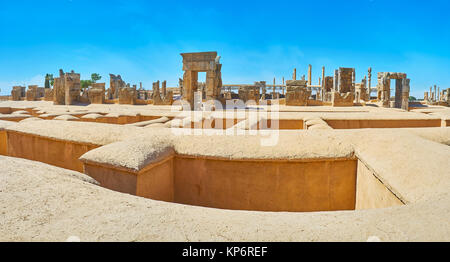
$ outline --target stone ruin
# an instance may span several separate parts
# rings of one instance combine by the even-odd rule
[[[129,83],[126,87],[123,87],[118,90],[119,94],[118,93],[119,104],[126,104],[135,105],[136,103],[137,97],[137,93],[136,86],[130,87]]]
[[[336,91],[333,91],[331,95],[332,105],[333,107],[337,107],[341,106],[344,107],[349,106],[353,106],[353,104],[355,97],[354,93],[350,92],[344,93],[340,93]]]
[[[38,86],[36,85],[30,85],[29,84],[28,89],[26,92],[26,100],[29,101],[33,101],[37,100],[38,96]]]
[[[333,107],[344,106],[352,106],[355,98],[355,87],[354,82],[355,68],[344,68],[342,67],[335,71],[334,82],[334,89],[331,94],[331,101]]]
[[[378,72],[378,76],[377,95],[378,101],[381,101],[383,107],[389,107],[400,108],[406,110],[410,109],[409,108],[410,81],[405,73],[382,72]],[[393,103],[391,103],[390,85],[392,79],[396,79],[395,90],[395,97]]]
[[[331,96],[333,89],[333,77],[331,76],[327,76],[323,78],[322,83],[322,101],[326,101],[331,102],[332,99]]]
[[[121,76],[119,75],[110,74],[110,87],[107,92],[107,98],[112,100],[115,99],[119,98],[119,95],[121,88],[125,88],[126,87],[126,83],[122,80]]]
[[[11,93],[12,99],[14,101],[20,101],[22,97],[25,97],[26,95],[26,87],[24,86],[13,86]]]
[[[103,104],[105,101],[105,83],[93,83],[91,88],[88,90],[88,94],[89,102],[93,104]]]
[[[291,106],[307,106],[308,100],[311,95],[311,90],[307,88],[307,81],[305,80],[287,80],[286,83],[287,88],[286,89],[286,105]]]
[[[450,88],[446,88],[448,89],[444,89],[442,92],[442,99],[441,99],[442,101],[447,103],[447,106],[450,106]]]
[[[431,105],[435,105],[450,106],[449,92],[450,90],[449,88],[440,90],[440,88],[435,85],[434,86],[434,90],[433,92],[433,87],[430,87],[430,91],[428,92],[424,92],[424,100],[427,104]]]
[[[370,100],[370,98],[368,94],[366,86],[367,86],[367,79],[365,78],[360,82],[362,83],[355,83],[355,99],[356,103],[360,103],[362,101],[366,101]]]
[[[162,90],[160,90],[160,81],[158,80],[159,81],[153,83],[153,89],[152,96],[153,104],[156,105],[172,105],[173,101],[173,91],[167,91],[166,82],[167,81],[162,81]]]
[[[54,93],[54,92],[52,88],[45,88],[44,99],[46,101],[53,101]]]
[[[221,70],[222,64],[220,64],[220,56],[217,56],[217,52],[201,52],[199,53],[182,53],[183,61],[183,69],[184,73],[183,77],[182,96],[190,105],[192,110],[194,107],[194,93],[198,91],[198,72],[206,72],[206,100],[221,100],[220,97],[222,85]]]
[[[255,82],[255,84],[253,85],[240,86],[238,90],[239,99],[243,101],[244,103],[248,101],[254,101],[257,103],[259,102],[260,96],[260,90],[261,82]],[[231,100],[231,91],[229,95],[229,96]]]
[[[43,87],[39,87],[36,85],[30,85],[29,84],[28,89],[26,92],[26,100],[29,101],[33,101],[40,100],[45,94],[45,88]]]
[[[62,69],[60,69],[58,78],[54,78],[53,101],[55,105],[71,105],[76,103],[80,101],[81,86],[80,81],[80,74],[75,73],[73,70],[69,73],[64,73]]]

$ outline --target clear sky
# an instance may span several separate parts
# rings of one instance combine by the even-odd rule
[[[15,1],[1,0],[0,17],[0,86],[2,95],[9,94],[12,86],[18,84],[35,84],[44,85],[44,74],[49,73],[57,75],[60,68],[66,71],[74,70],[81,74],[82,79],[89,79],[91,73],[98,73],[103,76],[101,82],[109,83],[109,73],[120,74],[125,81],[135,85],[142,81],[145,89],[151,89],[151,83],[158,80],[167,80],[169,86],[176,86],[182,74],[182,52],[217,51],[222,58],[222,75],[224,84],[242,84],[265,80],[271,83],[275,76],[280,84],[282,78],[291,79],[293,67],[297,68],[298,76],[306,75],[308,63],[313,66],[313,83],[317,82],[321,74],[321,67],[326,66],[326,75],[332,75],[333,70],[339,67],[355,67],[358,82],[365,76],[370,65],[373,69],[372,87],[376,85],[376,72],[406,72],[411,80],[412,95],[422,98],[425,90],[435,83],[442,88],[450,88],[450,0],[375,0],[285,1],[281,0],[237,1],[232,0],[222,1],[170,1],[119,0],[97,1],[79,0],[31,1],[19,0]]]

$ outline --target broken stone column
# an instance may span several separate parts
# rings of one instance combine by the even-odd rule
[[[103,104],[105,100],[105,93],[106,89],[105,87],[105,83],[93,83],[91,88],[88,91],[88,96],[90,103],[95,104]]]
[[[125,82],[122,79],[120,75],[118,75],[110,74],[110,89],[108,93],[108,99],[117,99],[119,96],[119,92],[121,88],[125,88],[126,86]]]
[[[158,79],[158,81],[153,83],[153,92],[152,97],[154,105],[159,104],[162,102],[160,91],[160,82]]]
[[[447,89],[443,91],[444,97],[443,96],[443,101],[447,102],[450,106],[450,88],[447,88]]]
[[[25,89],[26,91],[26,87],[18,86],[13,86],[11,93],[12,99],[14,101],[20,101],[23,96],[24,98],[26,94]]]
[[[56,105],[64,105],[65,103],[65,97],[64,78],[64,73],[61,68],[61,70],[59,72],[59,76],[58,78],[54,78],[53,99],[53,104]]]
[[[53,101],[54,94],[52,93],[54,92],[53,89],[49,88],[45,88],[44,100],[47,101]]]
[[[322,78],[322,84],[325,79],[325,66],[323,66],[322,69],[322,75],[321,80]],[[323,84],[322,85],[323,87]]]
[[[119,104],[129,104],[133,105],[136,104],[137,94],[137,90],[133,88],[128,87],[124,87],[119,89]]]
[[[402,101],[403,83],[403,79],[396,79],[395,100],[395,108],[402,108]]]
[[[353,68],[344,68],[340,67],[338,71],[338,78],[339,92],[342,93],[354,92],[354,88],[353,84],[354,80],[353,80],[355,69]]]
[[[434,86],[433,101],[434,102],[438,101],[437,100],[436,96],[437,92],[436,94],[437,89],[436,91],[437,88],[435,84]]]
[[[162,94],[164,98],[167,96],[166,87],[166,81],[165,79],[162,83]]]
[[[367,84],[368,92],[368,99],[370,99],[371,93],[371,81],[372,73],[372,69],[370,66],[368,69],[368,86]]]
[[[38,86],[36,85],[30,85],[29,84],[28,89],[26,93],[26,100],[29,101],[33,101],[37,100],[38,96],[37,92]]]
[[[334,91],[338,91],[339,93],[339,75],[338,70],[335,70],[334,72],[333,85],[333,89]]]
[[[308,85],[312,85],[312,65],[308,65]]]
[[[81,86],[80,79],[80,74],[75,73],[72,69],[71,73],[65,73],[63,79],[64,86],[65,92],[65,105],[71,105],[76,103],[80,101]]]
[[[294,68],[293,73],[293,80],[296,80],[296,74],[297,76],[296,72],[296,68]]]
[[[322,101],[331,101],[331,92],[333,91],[334,87],[334,78],[331,76],[326,76],[322,82]]]
[[[401,104],[401,108],[404,110],[408,111],[409,109],[409,103],[410,85],[410,79],[405,78],[401,80],[402,82],[402,90],[401,99],[402,97]]]

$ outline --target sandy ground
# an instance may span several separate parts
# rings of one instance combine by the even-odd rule
[[[449,233],[450,199],[449,193],[434,195],[426,200],[400,207],[357,211],[307,213],[285,213],[232,211],[188,206],[151,200],[111,191],[92,184],[92,180],[82,174],[31,161],[0,156],[0,214],[0,241],[64,241],[71,236],[77,236],[83,241],[365,241],[371,236],[377,236],[383,241],[450,241]]]

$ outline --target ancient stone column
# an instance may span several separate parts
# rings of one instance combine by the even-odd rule
[[[166,89],[166,81],[165,79],[162,83],[162,93],[163,97],[166,97],[167,94]]]
[[[436,90],[437,92],[436,88],[437,88],[435,84],[434,86],[434,91],[433,98],[433,102],[436,102]]]
[[[395,108],[401,108],[402,102],[403,79],[396,79],[395,99]]]
[[[440,101],[440,87],[438,87],[437,96],[437,101]]]
[[[384,76],[382,79],[382,95],[381,93],[382,106],[388,108],[390,107],[390,80],[388,77]]]
[[[404,110],[408,111],[409,109],[409,103],[410,85],[410,79],[405,78],[403,79],[402,80],[402,97],[401,108]]]
[[[334,73],[333,89],[333,91],[339,92],[339,84],[338,86],[339,80],[339,71],[336,69]]]
[[[312,85],[312,65],[308,65],[308,85]]]
[[[272,99],[275,99],[276,91],[275,84],[276,86],[276,80],[274,76],[273,83],[273,92]]]
[[[428,92],[424,92],[424,101],[428,101]]]
[[[190,110],[194,110],[194,86],[193,86],[198,80],[197,73],[190,70],[186,70],[184,74],[183,79],[183,94],[184,98],[190,105]]]
[[[296,68],[294,68],[293,75],[292,79],[295,80],[296,80]]]
[[[323,66],[322,69],[322,75],[321,80],[322,78],[322,83],[320,84],[318,84],[323,86],[323,82],[325,79],[325,66]]]

